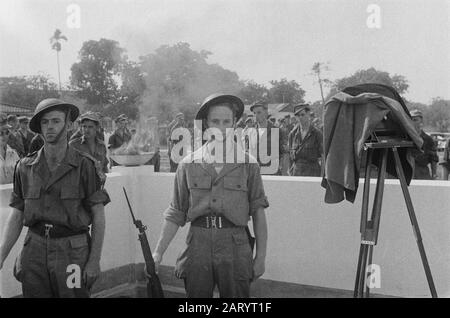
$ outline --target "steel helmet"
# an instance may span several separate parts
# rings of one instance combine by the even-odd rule
[[[74,122],[79,115],[79,108],[74,105],[55,98],[49,98],[43,100],[36,106],[34,114],[29,123],[30,130],[36,133],[41,133],[40,120],[41,118],[46,112],[59,109],[64,110],[70,110],[70,121]]]

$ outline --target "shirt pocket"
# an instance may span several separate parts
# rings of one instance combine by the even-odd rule
[[[80,191],[78,185],[63,185],[61,189],[61,199],[66,200],[79,199],[81,198],[80,193]]]
[[[248,194],[247,179],[239,176],[224,176],[224,196],[225,194],[224,203],[224,207],[227,213],[236,213],[240,215],[244,214],[246,216],[249,212],[249,205]]]
[[[190,209],[203,209],[208,207],[209,203],[209,199],[211,195],[212,180],[211,176],[207,175],[208,176],[191,176],[188,180],[188,184],[190,195]]]

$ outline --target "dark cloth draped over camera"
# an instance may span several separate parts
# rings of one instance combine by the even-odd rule
[[[390,119],[391,125],[400,130],[402,134],[409,137],[420,150],[424,141],[415,130],[408,111],[398,94],[391,89],[383,89],[383,85],[361,86],[348,89],[349,93],[342,91],[331,98],[324,106],[324,142],[325,170],[322,185],[326,190],[325,203],[338,203],[345,199],[353,203],[355,199],[359,183],[359,175],[364,144],[370,136],[386,119]],[[413,174],[414,161],[411,155],[411,148],[398,148],[400,157],[407,182],[409,184]],[[389,153],[387,164],[387,174],[397,177],[394,158],[392,152]],[[381,150],[374,150],[372,164],[377,165],[380,160]]]

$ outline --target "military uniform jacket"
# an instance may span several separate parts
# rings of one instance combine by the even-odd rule
[[[420,136],[423,140],[423,144],[422,148],[423,152],[418,151],[420,150],[415,150],[413,156],[414,154],[415,164],[423,167],[434,162],[438,162],[439,160],[438,156],[437,155],[437,148],[435,143],[431,136],[422,131],[421,130]]]
[[[301,160],[307,162],[316,162],[322,156],[323,152],[323,137],[321,132],[317,129],[311,125],[309,131],[303,139],[301,133],[300,125],[297,125],[291,132],[289,135],[289,148],[294,154],[294,161]]]
[[[25,135],[24,135],[21,130],[18,130],[18,135],[21,137],[23,146],[24,148],[24,153],[27,154],[29,153],[31,142],[33,139],[34,135],[35,134],[28,130],[27,131]]]
[[[74,148],[93,157],[96,161],[96,166],[100,171],[104,173],[108,173],[108,165],[107,150],[104,141],[96,137],[95,144],[95,148],[93,153],[90,149],[83,135],[81,137],[73,139],[69,142],[69,146]]]
[[[128,143],[131,139],[131,133],[126,129],[124,129],[123,136],[120,135],[117,130],[109,137],[108,144],[108,149],[116,149],[120,147],[124,144]]]
[[[48,222],[53,224],[65,226],[76,231],[87,230],[92,221],[91,207],[98,204],[106,204],[111,201],[106,191],[101,188],[100,180],[95,172],[94,163],[80,152],[68,146],[66,154],[59,167],[51,175],[46,161],[43,148],[36,152],[20,160],[16,166],[14,174],[13,189],[10,201],[10,206],[23,212],[24,225],[30,227],[39,222]]]
[[[251,215],[255,214],[260,207],[265,208],[269,206],[264,190],[259,166],[256,160],[243,151],[240,145],[236,147],[241,153],[233,163],[225,163],[221,171],[217,173],[212,163],[208,148],[211,143],[206,143],[203,147],[192,154],[185,157],[178,166],[175,177],[173,197],[169,207],[164,213],[165,219],[171,221],[180,226],[184,226],[186,222],[190,222],[203,215],[222,215],[238,226],[246,226]]]
[[[261,162],[260,154],[265,153],[269,156],[274,157],[278,159],[280,154],[283,151],[282,146],[282,133],[280,132],[279,128],[274,125],[268,120],[266,129],[260,136],[260,130],[265,128],[261,128],[257,123],[256,127],[257,133],[256,135],[257,139],[256,146],[257,144],[257,160],[263,168],[265,166],[270,166],[271,162],[265,163]],[[278,143],[278,148],[272,150],[271,138],[272,134],[272,129],[279,129]],[[278,155],[273,154],[271,151],[278,152]],[[263,142],[266,141],[266,143]]]

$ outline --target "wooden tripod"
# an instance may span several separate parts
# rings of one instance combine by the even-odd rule
[[[366,142],[367,155],[365,171],[365,179],[362,205],[360,231],[361,233],[361,242],[355,283],[354,294],[355,298],[364,298],[364,288],[366,284],[366,270],[367,266],[372,264],[373,249],[377,242],[379,230],[381,211],[386,173],[387,160],[389,151],[393,153],[397,175],[400,182],[403,194],[423,265],[432,297],[436,298],[437,294],[423,244],[421,235],[411,199],[403,169],[398,152],[398,148],[406,147],[407,148],[415,147],[414,142],[390,137],[386,137],[382,138],[376,137],[376,142]],[[371,168],[373,153],[376,149],[380,149],[382,153],[378,172],[376,188],[371,217],[368,218],[369,197]],[[370,288],[366,285],[365,297],[369,297],[370,293]]]

